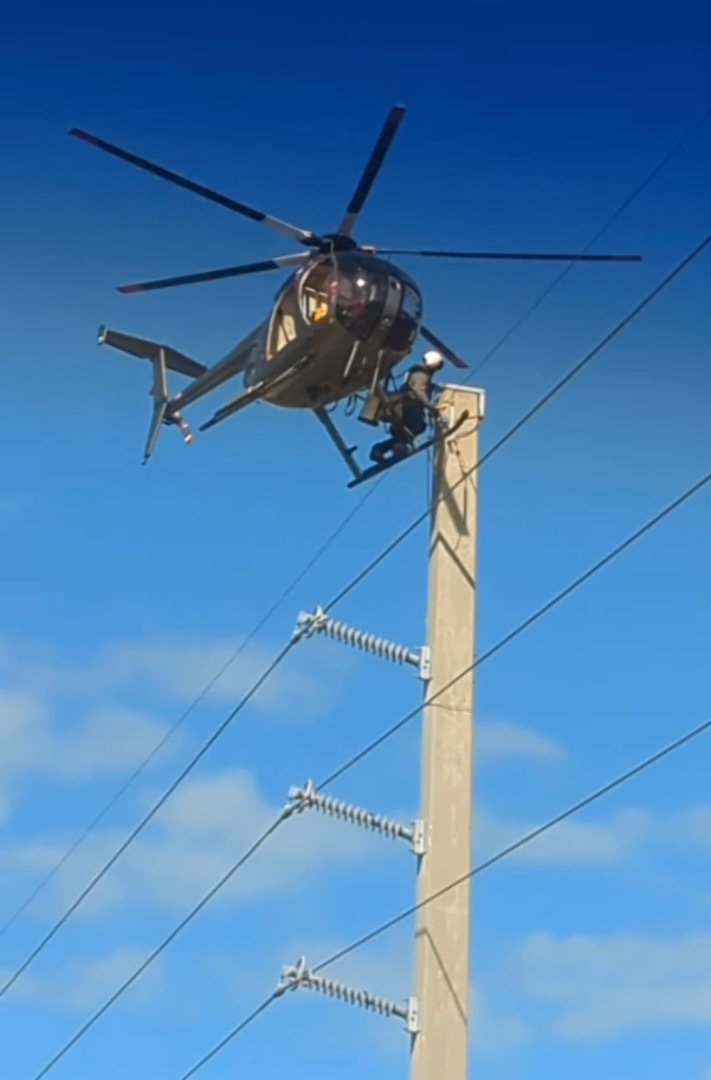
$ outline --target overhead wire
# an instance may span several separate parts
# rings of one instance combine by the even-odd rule
[[[612,791],[711,729],[711,718],[686,733],[570,807],[529,832],[472,869],[426,897],[348,946],[341,949],[312,969],[316,973],[322,970],[371,941],[418,911],[519,850],[551,829],[594,803]]]
[[[225,887],[238,871],[266,842],[290,814],[285,809],[247,850],[162,941],[142,962],[95,1013],[78,1030],[36,1075],[34,1080],[40,1080],[53,1068],[114,1004],[123,994],[164,951],[172,942],[219,892]]]
[[[381,482],[382,477],[366,494],[272,607],[246,639],[141,765],[20,907],[0,930],[0,936],[15,921],[141,773],[187,716],[205,696],[240,653],[357,513]],[[0,990],[1,998],[58,931],[148,823],[174,791],[285,657],[293,643],[289,642],[174,782],[33,951]],[[710,235],[688,256],[594,349],[577,364],[496,443],[458,483],[467,481],[475,471],[507,442],[576,375],[603,348],[651,302],[711,241]],[[432,512],[429,508],[421,515],[331,601],[326,610],[335,606],[403,542]],[[621,206],[590,242],[589,247],[648,185],[674,155],[702,125],[711,113],[711,108],[680,140]],[[481,663],[562,598],[561,595],[477,661]],[[535,306],[539,305],[572,267],[571,263],[539,300]],[[533,312],[530,308],[513,328],[511,333]],[[587,578],[588,574],[568,589],[566,594]],[[399,730],[405,721],[400,721],[391,731]],[[695,486],[693,491],[707,481],[708,477]],[[382,736],[371,748],[384,741]],[[364,757],[363,751],[353,762]],[[671,510],[667,509],[657,520]]]
[[[319,791],[328,786],[372,753],[459,681],[499,652],[662,521],[711,482],[711,471],[644,523],[644,524],[508,633],[436,692],[430,696],[328,776],[314,788]],[[160,944],[138,967],[111,996],[35,1076],[32,1080],[41,1080],[94,1025],[178,935],[235,875],[277,829],[298,807],[292,804],[284,809],[271,825],[229,869],[217,883]],[[619,780],[604,789],[594,797],[559,816],[551,823],[527,837],[526,842],[596,799],[623,781]],[[653,760],[658,760],[672,750],[666,749],[655,756]],[[671,748],[684,744],[691,736],[686,736]],[[696,735],[711,724],[711,720],[706,725],[695,731]],[[638,767],[625,777],[642,770]]]
[[[590,350],[480,457],[474,465],[434,501],[436,505],[469,479],[525,426],[650,304],[711,244],[711,233],[688,254],[595,346]],[[337,605],[359,585],[429,518],[429,509],[419,515],[337,593],[323,610],[328,611]]]
[[[617,335],[711,243],[710,235],[688,255],[596,346],[589,352],[511,428],[490,449],[485,455],[452,486],[452,490],[467,480],[480,465],[491,457]],[[149,812],[34,950],[0,990],[0,997],[7,991],[42,950],[146,825],[228,725],[247,700],[243,699],[203,747],[184,771]],[[527,620],[480,659],[481,663],[538,618],[576,588],[708,482],[711,478],[709,474],[690,489],[598,564]],[[332,600],[327,609],[331,608],[343,598],[429,516],[429,509],[422,514]],[[402,727],[421,711],[421,707],[409,714],[357,755],[353,762],[360,760]],[[250,696],[262,685],[293,645],[293,638],[261,677]],[[460,677],[464,677],[474,666],[476,659]],[[330,778],[328,782],[346,770],[342,770]]]
[[[711,108],[708,108],[687,130],[645,177],[621,203],[578,254],[586,254],[647,188],[677,154],[707,122],[711,116]],[[533,302],[482,357],[478,364],[463,381],[467,384],[488,363],[555,290],[578,264],[570,261],[564,268],[537,297]]]
[[[0,927],[0,938],[4,935],[51,881],[76,851],[81,846],[156,757],[178,729],[226,672],[256,635],[271,618],[357,514],[365,503],[386,479],[385,473],[373,483],[365,495],[348,514],[266,613],[147,756],[108,801],[96,816]],[[579,253],[586,253],[653,181],[673,158],[701,128],[711,116],[710,107],[681,137],[618,207]],[[484,356],[477,367],[464,381],[468,382],[550,295],[576,264],[571,262],[548,286]],[[427,516],[431,510],[431,499],[428,499]],[[402,541],[398,538],[396,546]]]
[[[127,849],[143,831],[165,803],[248,703],[281,664],[296,643],[293,637],[267,666],[238,703],[193,756],[176,778],[114,852],[26,958],[14,971],[0,988],[0,997],[4,996],[85,900]]]
[[[510,631],[438,690],[436,694],[428,697],[331,774],[317,786],[316,790],[326,787],[369,755],[419,714],[425,707],[434,703],[440,695],[444,694],[461,680],[490,659],[523,633],[600,571],[711,482],[711,470],[609,552]]]
[[[513,854],[557,825],[591,805],[710,729],[711,719],[703,723],[674,741],[562,812],[526,834],[472,869],[356,940],[349,945],[340,949],[310,970],[316,974],[364,946],[446,894]],[[278,988],[265,1001],[181,1076],[179,1080],[188,1080],[192,1077],[230,1043],[280,996],[283,992]]]
[[[292,638],[263,673],[255,685],[216,730],[155,805],[128,836],[34,949],[0,989],[1,998],[46,946],[140,833],[249,700],[282,661],[295,642]],[[666,276],[627,316],[575,365],[541,398],[468,470],[451,486],[451,492],[467,481],[554,397],[676,278],[711,242],[710,234]],[[330,601],[324,610],[329,611],[346,597],[431,515],[430,506],[392,541]],[[435,507],[449,492],[444,492],[431,502]]]
[[[219,1053],[244,1030],[260,1016],[281,994],[276,989],[251,1013],[225,1037],[187,1071],[179,1080],[189,1080],[194,1075]]]
[[[0,927],[0,938],[6,933],[54,878],[80,846],[87,840],[123,796],[150,765],[182,725],[200,704],[279,609],[347,527],[374,493],[375,486],[369,489],[322,544],[241,642],[232,652],[203,688],[141,762],[107,801],[99,812]]]

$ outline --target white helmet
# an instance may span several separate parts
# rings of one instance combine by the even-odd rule
[[[431,370],[439,370],[444,364],[444,358],[440,352],[436,350],[430,350],[424,353],[422,362],[425,367]]]

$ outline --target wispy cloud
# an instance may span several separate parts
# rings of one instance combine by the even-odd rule
[[[38,647],[15,648],[9,651],[10,662],[5,664],[6,684],[13,671],[14,685],[24,688],[31,686],[35,692],[45,697],[59,696],[93,700],[125,691],[148,695],[165,703],[187,705],[210,685],[209,700],[234,702],[249,689],[272,661],[282,643],[271,646],[253,643],[239,653],[236,641],[174,638],[111,643],[102,647],[82,662],[66,661]],[[350,667],[350,660],[342,650],[336,650],[332,643],[320,641],[306,643],[287,658],[254,697],[254,704],[265,710],[287,712],[299,717],[320,712],[330,703],[334,685]]]
[[[675,938],[657,938],[622,934],[596,937],[588,936],[557,938],[550,934],[534,934],[516,951],[511,968],[514,981],[529,998],[553,1006],[553,1014],[546,1033],[578,1040],[612,1037],[628,1030],[650,1026],[707,1025],[711,1022],[711,933]]]
[[[123,708],[106,708],[93,710],[69,727],[60,728],[53,718],[48,704],[36,695],[22,691],[0,690],[0,811],[10,812],[8,792],[11,781],[29,774],[47,776],[68,780],[114,772],[141,762],[164,734],[166,727],[145,713]]]
[[[516,724],[505,721],[485,721],[478,724],[476,734],[476,753],[485,759],[517,757],[550,761],[560,761],[566,756],[560,745],[547,737]]]
[[[183,913],[202,897],[279,814],[281,808],[264,799],[253,776],[245,770],[232,770],[186,781],[162,810],[149,833],[141,835],[81,908],[83,915],[102,916],[121,908],[154,906]],[[247,872],[238,875],[220,892],[217,904],[234,903],[301,886],[320,868],[341,866],[360,858],[375,857],[384,847],[373,835],[306,811],[285,823],[250,863]],[[117,830],[99,830],[88,840],[50,884],[48,891],[53,912],[63,908],[88,881],[124,838]],[[10,847],[0,852],[0,869],[32,877],[53,867],[66,845],[57,841]]]
[[[123,946],[102,957],[72,960],[58,971],[48,975],[40,975],[30,972],[12,986],[7,994],[7,1004],[23,1004],[73,1012],[85,1012],[103,1003],[109,993],[135,970],[146,957],[148,950],[132,946]],[[144,1008],[158,997],[162,986],[162,973],[160,963],[156,962],[122,1000],[123,1006]],[[11,973],[0,971],[0,983],[4,983]]]
[[[196,642],[175,640],[115,644],[100,649],[84,663],[66,662],[39,646],[0,642],[0,820],[9,815],[11,784],[30,774],[66,779],[88,778],[127,769],[143,761],[164,737],[170,727],[143,709],[133,708],[134,701],[148,702],[152,710],[171,713],[171,721],[222,672],[207,696],[214,702],[234,704],[254,683],[273,659],[274,651],[255,644],[234,659],[235,645],[225,642]],[[255,707],[289,720],[303,720],[326,708],[342,676],[349,670],[350,661],[341,650],[331,656],[332,642],[312,642],[287,658],[252,701]],[[172,750],[180,740],[170,740]]]
[[[669,831],[676,841],[685,845],[692,845],[700,848],[711,855],[711,804],[696,806],[676,816],[672,821]]]
[[[591,823],[572,820],[564,821],[517,851],[510,857],[521,861],[546,864],[556,863],[586,865],[613,865],[623,861],[650,833],[653,822],[652,816],[643,811],[630,809],[620,812],[606,823]],[[474,849],[476,861],[482,861],[534,830],[542,822],[506,822],[480,811],[475,820],[474,837]]]

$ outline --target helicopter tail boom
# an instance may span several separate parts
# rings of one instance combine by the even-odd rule
[[[147,359],[151,362],[153,370],[153,381],[150,393],[154,401],[152,417],[144,453],[143,464],[147,461],[155,448],[162,424],[174,424],[180,428],[186,443],[192,442],[192,433],[179,412],[173,407],[169,408],[170,402],[167,383],[167,369],[174,370],[195,379],[208,370],[205,366],[193,360],[169,346],[108,329],[102,326],[99,331],[98,340],[100,344],[107,344],[121,351],[134,356]]]
[[[166,368],[177,371],[190,377],[196,378],[207,370],[206,366],[193,360],[169,346],[116,331],[100,326],[97,342],[101,345],[107,344],[118,350],[131,355],[154,362],[162,350]]]

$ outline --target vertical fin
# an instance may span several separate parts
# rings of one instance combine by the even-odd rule
[[[153,385],[150,393],[154,400],[153,413],[151,421],[142,464],[146,464],[153,452],[160,432],[160,428],[165,418],[168,401],[168,394],[165,349],[161,346],[152,360],[153,374]]]

